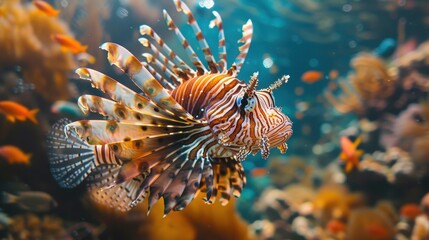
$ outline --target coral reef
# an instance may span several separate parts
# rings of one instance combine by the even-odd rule
[[[394,94],[396,87],[395,79],[389,71],[382,59],[368,53],[361,53],[351,60],[351,65],[354,71],[345,79],[340,80],[339,84],[342,91],[342,93],[336,98],[330,90],[326,91],[325,95],[327,99],[339,112],[343,113],[354,112],[359,116],[363,116],[368,113],[369,109],[382,110],[387,107],[387,100]]]
[[[307,186],[312,186],[312,177],[313,167],[306,162],[304,158],[294,155],[296,156],[288,156],[287,160],[278,156],[271,158],[268,164],[267,169],[269,173],[269,177],[271,181],[271,184],[277,188],[283,188],[289,184],[294,183],[301,183]]]
[[[321,187],[313,200],[314,209],[314,213],[315,217],[319,219],[321,224],[324,225],[328,223],[330,219],[347,219],[350,213],[351,209],[360,206],[364,206],[364,198],[361,194],[357,193],[350,193],[346,187],[342,185],[328,185]]]
[[[30,4],[24,4],[19,0],[9,0],[2,3],[2,8],[7,10],[3,11],[0,20],[0,32],[9,34],[0,34],[0,52],[2,52],[0,59],[0,65],[5,69],[16,66],[21,66],[23,78],[28,82],[34,83],[37,91],[46,99],[52,101],[60,99],[67,99],[69,95],[67,87],[69,71],[76,67],[73,57],[68,53],[63,52],[58,44],[50,39],[50,35],[55,33],[66,34],[70,34],[67,26],[58,18],[48,16]]]
[[[228,205],[222,206],[217,202],[212,205],[206,205],[202,200],[193,201],[184,211],[170,213],[167,217],[163,217],[163,201],[158,202],[151,210],[150,214],[146,216],[147,201],[126,213],[117,211],[113,209],[91,201],[88,207],[94,209],[100,221],[104,223],[110,236],[126,239],[176,239],[178,235],[182,239],[190,240],[199,239],[254,239],[249,230],[247,225],[237,213],[234,204],[235,200],[232,198]],[[126,227],[127,231],[122,230]]]
[[[47,215],[42,217],[29,213],[25,213],[27,214],[17,215],[12,218],[12,222],[9,227],[9,232],[12,239],[24,240],[29,239],[44,239],[48,240],[52,239],[59,239],[60,237],[65,235],[65,230],[63,226],[63,222],[60,218],[52,216]]]
[[[395,235],[394,223],[392,219],[382,211],[378,209],[364,208],[358,208],[350,212],[350,216],[346,232],[347,236],[347,239],[354,240],[368,239],[369,240],[387,240],[392,239]]]

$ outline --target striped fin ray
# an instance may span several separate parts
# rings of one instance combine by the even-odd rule
[[[227,71],[227,55],[225,43],[225,37],[224,33],[223,24],[221,17],[219,13],[215,11],[213,11],[213,13],[215,17],[215,19],[211,21],[209,27],[212,28],[215,26],[218,28],[219,32],[219,37],[218,50],[219,58],[218,65],[223,73]]]
[[[151,44],[149,40],[145,38],[138,38],[139,42],[144,46],[149,48],[152,50],[153,54],[158,61],[165,64],[168,68],[169,70],[173,71],[176,76],[177,74],[178,79],[173,79],[177,82],[176,83],[172,82],[177,85],[176,86],[181,84],[182,83],[182,79],[187,80],[189,79],[189,75],[183,71],[180,67],[175,64],[170,60],[162,53],[152,44]]]
[[[132,161],[140,165],[145,164],[150,170],[149,176],[145,179],[140,188],[137,194],[145,194],[153,184],[160,179],[165,179],[161,176],[177,176],[176,170],[182,168],[184,163],[188,161],[197,161],[201,156],[206,155],[202,146],[213,140],[209,135],[210,131],[209,127],[205,127],[196,132],[176,141],[173,145],[168,146],[164,146],[159,149],[155,149],[154,152]],[[136,168],[142,169],[141,165]],[[162,184],[167,184],[161,180]],[[162,160],[158,159],[162,158]]]
[[[202,176],[202,183],[200,187],[200,191],[206,193],[206,196],[202,198],[207,202],[205,203],[213,203],[209,200],[214,196],[216,195],[216,189],[214,188],[216,179],[215,179],[213,167],[211,160],[207,159],[205,159],[203,171]]]
[[[197,69],[197,75],[202,75],[207,72],[207,70],[189,43],[183,35],[180,30],[175,24],[170,16],[166,11],[167,10],[163,10],[164,19],[166,20],[167,25],[170,30],[173,30],[181,43],[183,48],[184,48],[186,53],[191,60],[194,65]]]
[[[125,48],[117,44],[107,42],[107,43],[102,44],[100,48],[108,52],[108,59],[111,64],[116,66],[126,73],[139,88],[157,105],[167,111],[170,111],[185,120],[194,120],[194,118],[173,98],[171,96],[168,92],[150,73],[140,62],[140,61]]]
[[[136,177],[131,179],[128,181],[118,185],[116,185],[110,188],[98,189],[93,189],[90,194],[91,198],[97,202],[110,207],[118,209],[121,211],[128,211],[138,203],[142,201],[142,198],[134,200],[134,204],[132,204],[135,192],[145,177],[147,173],[146,172]]]
[[[180,83],[175,74],[176,73],[171,72],[171,70],[161,62],[158,59],[154,58],[152,54],[146,53],[142,53],[143,57],[145,57],[148,64],[151,64],[155,66],[163,72],[167,77],[168,80],[169,78],[172,82],[174,86],[173,89],[179,84],[180,86]]]
[[[237,69],[237,73],[239,72],[244,62],[248,52],[251,43],[253,32],[253,25],[251,20],[250,19],[243,25],[242,30],[243,34],[242,38],[237,42],[242,43],[244,44],[239,47],[239,49],[240,53],[239,53],[234,62],[236,65]]]
[[[200,181],[203,164],[203,160],[199,159],[193,162],[189,161],[186,164],[191,166],[190,168],[184,167],[164,192],[163,194],[164,202],[164,215],[166,215],[177,205],[182,203],[184,199],[182,201],[182,195],[187,189],[186,197],[191,194],[195,193],[198,189]]]
[[[212,194],[207,194],[206,202],[210,204],[214,203],[217,197],[221,205],[225,205],[229,202],[231,195],[239,197],[246,183],[246,179],[244,173],[241,163],[234,157],[230,157],[228,158],[214,158],[211,162],[213,166],[213,185]],[[206,192],[205,186],[202,186],[201,191]]]
[[[137,122],[120,122],[113,120],[80,120],[67,124],[65,129],[72,129],[83,139],[88,143],[92,145],[97,145],[114,143],[125,142],[145,138],[151,138],[157,135],[163,134],[164,135],[171,135],[179,131],[179,128],[188,129],[193,127],[185,126],[146,124],[141,124]]]
[[[167,116],[171,118],[175,118],[184,121],[173,114],[168,112],[161,109],[156,105],[152,103],[149,99],[137,93],[125,86],[119,83],[115,80],[107,76],[102,73],[92,69],[86,68],[79,68],[75,71],[80,77],[82,79],[91,81],[92,86],[100,90],[105,93],[111,98],[119,103],[131,108],[136,111],[140,112],[144,114],[159,116]]]
[[[182,168],[184,162],[188,162],[186,155],[186,148],[180,148],[176,147],[172,148],[171,147],[164,150],[170,150],[170,154],[162,154],[164,157],[164,159],[160,161],[159,160],[153,163],[148,164],[153,166],[149,167],[150,171],[149,175],[146,177],[136,192],[135,199],[143,198],[151,191],[155,189],[151,186],[158,185],[167,184],[166,182],[162,182],[162,175],[167,176],[170,174],[174,174],[174,172],[171,173],[168,169],[173,170]],[[151,205],[148,206],[148,213],[152,205],[161,197],[156,195],[157,199],[155,199],[156,201],[152,201]],[[161,178],[161,182],[157,183],[160,178]],[[155,196],[151,192],[152,198]]]
[[[184,172],[191,173],[196,161],[188,159],[185,159],[177,164],[173,164],[168,167],[158,178],[154,184],[150,186],[150,194],[148,198],[148,206],[149,210],[161,197],[163,197],[166,190],[171,184],[174,180],[174,179],[178,177],[179,173]],[[182,175],[180,184],[185,186],[188,180],[189,174],[185,174],[183,177]]]
[[[209,73],[217,73],[218,71],[217,65],[209,46],[196,20],[191,11],[188,7],[183,1],[179,0],[174,0],[174,2],[176,6],[177,11],[183,11],[183,12],[188,18],[188,24],[191,25],[197,39],[204,54],[205,59],[208,65],[211,72]]]
[[[164,88],[171,91],[172,90],[176,87],[169,82],[162,76],[150,65],[146,62],[142,62],[142,65],[154,76],[156,80],[162,84]]]
[[[170,48],[169,47],[150,26],[146,25],[141,25],[140,28],[140,34],[144,36],[148,35],[157,43],[170,59],[172,61],[176,64],[175,65],[180,67],[186,75],[182,76],[178,75],[182,78],[186,80],[195,76],[195,71],[191,68]]]
[[[78,105],[82,111],[86,114],[90,111],[92,112],[96,112],[104,116],[107,116],[113,120],[124,122],[133,121],[138,122],[138,124],[166,125],[185,126],[189,126],[194,124],[163,117],[151,115],[143,114],[119,103],[102,97],[91,95],[82,95],[78,100]]]
[[[113,164],[101,164],[97,166],[96,166],[87,177],[84,182],[90,187],[101,188],[109,188],[115,185],[115,180],[121,168],[121,165]]]
[[[184,159],[192,159],[196,158],[198,154],[202,155],[207,154],[208,149],[204,149],[203,146],[215,140],[209,137],[210,131],[209,126],[203,126],[198,128],[194,128],[186,132],[180,132],[176,134],[161,134],[156,136],[152,136],[133,141],[127,141],[109,145],[117,158],[129,161],[121,167],[121,170],[117,177],[116,183],[120,183],[135,176],[140,172],[144,170],[151,169],[161,164],[162,171],[175,161],[184,161]],[[151,171],[151,177],[157,178],[156,171]],[[150,184],[142,187],[143,188],[148,188]],[[149,180],[144,180],[148,183],[153,183]],[[186,157],[182,156],[186,151]]]
[[[109,144],[108,145],[114,152],[117,157],[121,159],[133,159],[146,157],[152,154],[151,159],[156,160],[154,156],[162,157],[162,153],[163,155],[170,153],[162,151],[167,148],[170,149],[173,147],[180,147],[180,144],[182,144],[196,134],[200,134],[201,130],[195,128],[184,131],[173,132],[155,135],[148,136],[139,139]],[[209,133],[207,128],[205,133]]]
[[[62,119],[53,125],[51,130],[48,135],[47,139],[48,147],[48,153],[51,173],[60,186],[67,188],[73,188],[80,184],[91,172],[96,167],[101,164],[120,164],[120,160],[116,159],[110,150],[103,146],[92,146],[85,142],[73,131],[64,128],[70,121],[66,119]]]
[[[195,165],[198,166],[194,168],[182,193],[179,199],[174,199],[174,201],[173,202],[169,201],[164,198],[164,202],[166,200],[169,205],[165,207],[164,213],[168,211],[172,204],[176,204],[173,206],[175,211],[179,211],[184,209],[195,197],[197,193],[201,183],[203,169],[205,165],[204,164],[205,160],[201,160]]]

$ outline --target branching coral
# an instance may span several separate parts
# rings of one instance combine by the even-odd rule
[[[18,65],[22,67],[23,76],[26,81],[34,83],[37,91],[45,98],[52,101],[60,99],[66,99],[69,95],[67,87],[68,80],[67,77],[68,72],[76,67],[75,63],[71,55],[62,51],[59,45],[50,38],[51,34],[69,34],[67,27],[64,23],[57,18],[48,16],[31,5],[24,5],[18,0],[9,0],[4,2],[0,7],[4,10],[0,19],[0,50],[1,54],[0,59],[0,66],[5,67],[9,67]]]
[[[382,60],[370,54],[360,54],[352,60],[351,64],[355,71],[355,74],[350,76],[351,81],[354,87],[358,93],[363,99],[368,100],[377,100],[375,99],[385,100],[393,94],[395,86],[395,79],[390,75],[386,66]]]
[[[382,60],[370,54],[364,53],[359,55],[352,60],[351,64],[355,71],[346,80],[342,80],[339,84],[343,93],[337,99],[331,91],[326,91],[325,95],[328,101],[341,113],[354,112],[361,116],[368,108],[374,108],[380,110],[385,108],[387,100],[394,93],[396,86],[396,81]]]

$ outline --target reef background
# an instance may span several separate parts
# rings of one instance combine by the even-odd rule
[[[273,149],[269,160],[263,160],[260,155],[250,156],[243,164],[249,181],[241,197],[225,207],[204,205],[198,198],[184,212],[174,212],[163,220],[161,203],[146,216],[144,203],[126,215],[98,205],[90,201],[84,186],[73,189],[61,189],[50,176],[45,139],[51,125],[60,118],[80,119],[82,114],[71,109],[51,110],[60,99],[74,104],[80,95],[94,92],[88,83],[77,79],[74,69],[84,63],[75,55],[63,51],[49,38],[51,34],[69,34],[88,46],[88,51],[97,61],[88,65],[116,78],[118,74],[109,67],[104,52],[97,47],[106,40],[119,43],[137,55],[144,50],[137,41],[139,25],[144,24],[152,26],[174,50],[181,48],[162,20],[162,9],[167,9],[185,34],[196,45],[192,32],[181,15],[176,15],[172,1],[130,0],[57,0],[48,2],[61,11],[59,17],[48,17],[34,7],[31,1],[17,0],[0,0],[0,101],[15,101],[31,109],[39,107],[38,126],[27,121],[11,123],[0,114],[0,146],[10,144],[33,154],[29,165],[9,164],[0,157],[0,188],[1,192],[40,191],[49,193],[59,205],[46,212],[38,213],[0,202],[0,239],[180,239],[304,239],[413,239],[422,239],[429,236],[429,229],[424,229],[429,199],[423,197],[429,192],[429,106],[427,95],[429,88],[429,2],[424,0],[325,0],[261,0],[255,1],[233,0],[191,0],[186,2],[192,9],[212,49],[216,51],[218,31],[207,28],[213,17],[211,10],[217,10],[223,17],[229,60],[238,53],[236,41],[241,37],[241,26],[250,18],[254,26],[253,39],[247,59],[238,77],[247,82],[255,71],[259,71],[260,87],[264,88],[286,73],[291,76],[289,82],[275,93],[276,102],[292,120],[294,132],[286,156]],[[344,136],[352,140],[362,138],[362,143],[358,147],[364,153],[355,169],[347,173],[339,156],[341,152],[340,139]],[[304,82],[300,77],[309,70],[319,71],[323,77],[313,83]]]

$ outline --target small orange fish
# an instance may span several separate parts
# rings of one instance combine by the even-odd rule
[[[14,122],[15,122],[17,118],[18,120],[23,121],[27,119],[31,121],[36,124],[38,124],[38,122],[36,118],[36,115],[39,110],[40,109],[34,109],[30,110],[24,106],[18,103],[11,101],[0,101],[0,113],[3,113],[9,121]]]
[[[324,75],[322,72],[318,71],[311,70],[306,72],[301,76],[301,80],[305,82],[310,84],[318,81],[322,79]]]
[[[44,1],[38,0],[34,0],[33,3],[36,7],[47,15],[50,16],[56,16],[58,15],[60,11],[54,8],[48,3]]]
[[[67,35],[61,34],[52,34],[51,37],[51,39],[57,42],[62,46],[64,50],[72,52],[74,54],[78,54],[84,52],[86,52],[87,48],[87,46],[86,45],[82,45],[80,42],[73,38]]]
[[[326,226],[327,231],[332,232],[330,233],[337,234],[343,232],[345,232],[346,226],[343,222],[336,219],[331,219]]]
[[[268,173],[266,169],[264,168],[255,168],[251,170],[251,175],[254,177],[262,177],[267,175]]]
[[[10,164],[29,164],[32,154],[27,154],[17,147],[12,145],[3,145],[5,146],[0,146],[0,156],[6,159],[6,161]]]
[[[342,136],[340,140],[340,146],[342,150],[341,154],[340,155],[340,159],[346,162],[346,166],[345,170],[348,174],[353,168],[358,166],[359,162],[359,158],[363,155],[363,151],[362,150],[358,150],[357,147],[360,143],[362,138],[358,137],[355,141],[356,142],[351,142],[349,138]]]
[[[419,205],[414,203],[406,203],[408,204],[404,204],[400,209],[400,215],[409,219],[414,219],[422,213],[422,211]]]
[[[339,74],[338,70],[334,70],[336,69],[332,70],[329,72],[329,78],[332,80],[334,80],[338,78]]]

